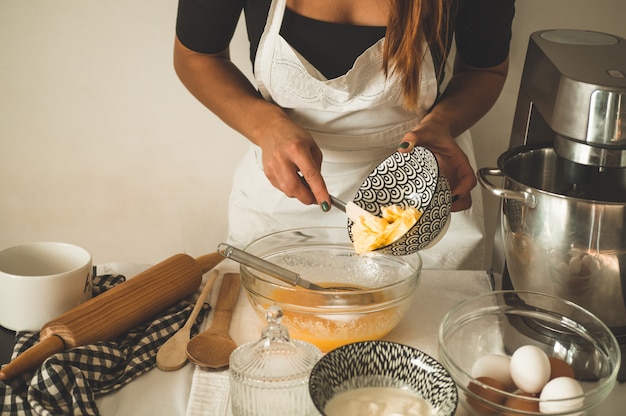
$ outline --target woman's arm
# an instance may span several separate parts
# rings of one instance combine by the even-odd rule
[[[472,126],[484,116],[494,105],[502,90],[508,73],[508,59],[496,66],[488,68],[481,68],[473,67],[466,63],[458,55],[455,57],[454,72],[438,103],[428,116],[430,118],[436,118],[449,126],[451,136],[456,137]]]
[[[446,88],[443,92],[437,104],[415,129],[405,135],[403,140],[411,145],[402,152],[411,150],[412,146],[419,145],[429,148],[435,152],[442,163],[445,175],[451,183],[452,194],[455,199],[452,207],[453,211],[457,211],[469,208],[471,204],[470,191],[477,185],[475,174],[464,152],[459,148],[454,139],[473,125],[489,111],[496,101],[503,87],[508,70],[508,59],[496,66],[487,68],[477,68],[466,63],[457,55],[455,59],[454,72]]]
[[[475,174],[466,156],[456,144],[454,138],[472,126],[488,112],[498,98],[504,84],[508,70],[508,58],[512,24],[515,13],[515,0],[491,0],[469,1],[458,0],[453,23],[456,47],[456,54],[452,76],[435,107],[414,130],[404,138],[408,143],[425,145],[435,151],[451,184],[453,196],[457,198],[451,207],[455,212],[471,207],[470,191],[476,186]]]
[[[329,197],[320,171],[322,158],[321,152],[308,132],[290,120],[281,108],[263,99],[246,77],[234,64],[230,59],[228,50],[215,54],[202,54],[188,49],[176,38],[174,50],[174,66],[177,74],[181,81],[194,97],[231,127],[262,148],[264,170],[267,177],[274,186],[290,197],[294,197],[306,204],[328,201]],[[312,191],[302,184],[297,174],[298,171],[302,172]]]
[[[243,73],[231,62],[228,50],[215,54],[205,54],[196,52],[187,48],[176,37],[174,49],[174,66],[176,73],[183,84],[191,93],[198,100],[227,124],[254,142],[254,137],[258,136],[256,118],[246,116],[249,114],[241,110],[245,108],[253,112],[262,112],[275,113],[274,116],[280,115],[277,107],[273,106],[262,99]]]

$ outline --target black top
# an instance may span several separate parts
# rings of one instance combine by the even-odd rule
[[[265,25],[271,0],[179,0],[176,32],[179,39],[187,48],[202,53],[217,53],[228,47],[243,9],[250,43],[250,58],[253,63],[259,42]],[[365,50],[385,35],[385,27],[357,26],[325,22],[301,16],[286,9],[281,34],[286,41],[329,79],[345,74],[352,66],[356,58]],[[482,68],[494,66],[503,62],[508,57],[515,0],[451,0],[452,17],[450,21],[447,44],[451,44],[454,34],[457,54],[470,65]],[[438,70],[443,61],[442,52],[431,45],[435,65]]]

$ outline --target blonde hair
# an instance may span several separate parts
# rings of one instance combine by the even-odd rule
[[[420,89],[420,70],[426,51],[422,42],[422,34],[429,46],[439,48],[443,60],[446,54],[449,11],[445,4],[449,2],[445,0],[389,0],[391,5],[383,57],[383,70],[388,77],[393,71],[400,76],[403,92],[404,106],[411,111],[417,108]],[[443,61],[439,68],[443,71]]]

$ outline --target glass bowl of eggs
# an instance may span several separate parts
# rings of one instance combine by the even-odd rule
[[[615,337],[608,327],[594,315],[573,303],[548,294],[524,291],[496,291],[469,299],[456,306],[444,317],[439,330],[439,359],[454,379],[459,390],[460,406],[468,414],[474,416],[497,415],[515,416],[552,415],[593,415],[598,406],[609,394],[615,385],[621,362],[620,347]]]

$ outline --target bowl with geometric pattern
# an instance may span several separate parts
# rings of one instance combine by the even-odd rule
[[[420,219],[403,235],[388,245],[375,249],[380,252],[393,255],[408,255],[429,247],[439,241],[449,226],[451,207],[451,191],[449,183],[441,170],[433,152],[423,147],[415,147],[411,152],[405,153],[395,152],[384,160],[365,178],[352,201],[355,205],[376,216],[381,217],[384,208],[395,205],[403,209],[414,208],[421,213]],[[354,221],[348,218],[348,234],[352,240]]]
[[[455,383],[448,372],[436,359],[421,351],[408,345],[386,341],[378,340],[352,343],[337,348],[329,352],[320,359],[312,369],[309,379],[309,394],[318,411],[325,416],[343,416],[373,414],[418,414],[442,416],[452,416],[457,411],[458,395]]]

